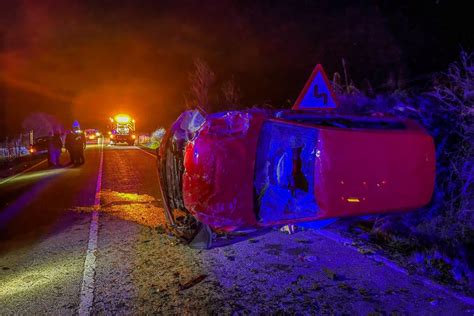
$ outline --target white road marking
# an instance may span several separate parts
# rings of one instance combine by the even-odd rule
[[[137,147],[138,149],[147,154],[155,158],[157,158],[157,156],[139,147]]]
[[[46,162],[47,160],[46,158],[38,163],[26,169],[19,173],[9,177],[1,181],[0,180],[0,185],[8,182],[29,171]]]
[[[103,165],[103,144],[101,144],[100,153],[100,160],[94,204],[94,208],[90,224],[89,237],[88,246],[84,266],[84,270],[82,283],[80,297],[80,302],[78,314],[81,315],[90,315],[94,297],[94,284],[96,265],[96,257],[98,234],[98,225],[100,205],[100,196],[102,179]]]

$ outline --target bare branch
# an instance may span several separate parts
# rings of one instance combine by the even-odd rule
[[[190,75],[191,92],[193,99],[191,106],[196,108],[203,114],[207,114],[209,111],[209,91],[215,80],[215,75],[214,73],[205,61],[197,57],[194,61],[194,71]]]
[[[241,98],[241,94],[240,90],[235,82],[233,75],[232,78],[224,83],[221,88],[224,98],[227,107],[234,108],[239,107]]]

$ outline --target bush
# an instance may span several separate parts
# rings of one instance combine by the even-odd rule
[[[162,138],[163,138],[166,132],[167,131],[163,128],[159,128],[153,132],[150,138],[150,142],[146,146],[152,149],[156,149],[160,146]]]

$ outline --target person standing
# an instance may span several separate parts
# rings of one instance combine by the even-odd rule
[[[83,132],[80,128],[80,126],[77,120],[75,120],[72,126],[72,131],[70,131],[66,137],[66,144],[65,146],[69,153],[70,157],[70,164],[74,164],[75,167],[85,162],[84,153],[85,146],[86,140],[85,136]]]
[[[62,146],[62,142],[60,137],[59,132],[54,132],[53,136],[50,136],[48,142],[48,161],[50,166],[54,166],[56,167],[60,166],[60,164],[59,160]]]
[[[74,164],[76,159],[74,154],[73,147],[74,139],[75,135],[74,131],[69,131],[66,136],[65,141],[65,147],[69,154],[70,160],[71,161],[67,164],[70,165]]]
[[[81,130],[77,130],[73,133],[75,134],[73,139],[72,148],[74,159],[74,165],[80,165],[85,163],[84,151],[86,146],[86,139],[84,134]]]
[[[60,166],[60,158],[61,152],[63,145],[60,134],[58,131],[56,131],[53,136],[51,142],[52,140],[52,159],[53,163],[56,167]]]

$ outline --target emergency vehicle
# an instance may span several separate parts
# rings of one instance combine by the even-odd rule
[[[89,143],[98,143],[102,135],[101,134],[97,129],[91,128],[89,129],[85,129],[84,132],[86,138],[86,142]]]
[[[135,143],[136,137],[135,120],[127,114],[118,114],[113,117],[110,117],[110,124],[111,122],[109,133],[110,144],[126,143],[131,146]]]

